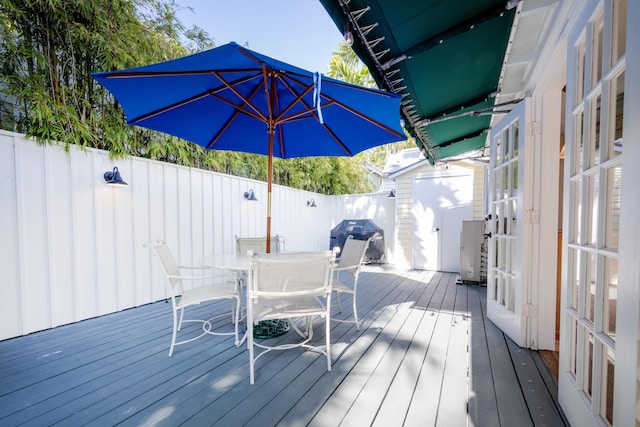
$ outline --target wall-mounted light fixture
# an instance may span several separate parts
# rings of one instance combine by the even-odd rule
[[[396,196],[396,194],[395,189],[392,189],[389,194],[388,197],[389,198],[395,198]]]
[[[244,199],[250,201],[258,201],[258,200],[255,195],[253,189],[251,189],[244,193]]]
[[[351,30],[351,26],[348,20],[345,24],[345,28],[343,36],[344,36],[344,40],[346,45],[350,47],[352,46],[354,41],[353,34]]]
[[[307,201],[307,206],[310,207],[314,208],[317,207],[317,206],[313,198]]]
[[[127,186],[128,184],[124,181],[123,180],[119,172],[117,167],[114,167],[112,171],[108,171],[104,173],[104,180],[106,181],[107,185],[116,186]]]

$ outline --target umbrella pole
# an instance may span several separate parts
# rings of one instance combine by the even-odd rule
[[[269,131],[269,142],[268,165],[268,189],[267,212],[267,219],[266,242],[266,253],[270,253],[270,246],[271,238],[270,240],[271,230],[271,219],[272,197],[273,164],[273,143],[274,133],[271,131]]]

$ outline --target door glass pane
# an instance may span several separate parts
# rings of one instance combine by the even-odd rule
[[[516,296],[515,289],[515,283],[513,279],[512,278],[508,278],[509,294],[508,305],[507,307],[509,311],[514,312],[515,312],[515,300]]]
[[[577,321],[574,317],[570,317],[570,349],[569,370],[574,379],[576,378],[577,356],[578,334]]]
[[[627,0],[613,0],[613,28],[612,51],[612,64],[616,63],[625,53],[626,47],[626,36]]]
[[[613,135],[609,142],[608,158],[612,158],[621,154],[622,153],[623,139],[623,131],[624,117],[623,113],[624,97],[624,72],[623,72],[613,80],[611,88],[612,93],[616,95],[611,99],[611,113],[610,126]]]
[[[601,118],[600,114],[601,110],[601,96],[598,94],[591,104],[591,116],[592,128],[591,132],[589,156],[590,156],[590,168],[600,163],[600,140]]]
[[[586,224],[588,228],[586,236],[587,244],[596,245],[597,241],[597,230],[598,210],[599,174],[589,176],[587,179],[588,185],[588,191],[586,205],[587,220]]]
[[[604,296],[603,319],[603,332],[605,333],[615,341],[616,335],[617,294],[618,280],[618,263],[616,258],[610,257],[605,257],[604,268]]]
[[[506,250],[505,269],[508,272],[513,272],[514,248],[515,247],[514,243],[515,243],[512,239],[506,238],[505,241]]]
[[[593,371],[594,349],[594,345],[593,334],[589,331],[585,329],[585,341],[583,346],[584,356],[584,362],[582,374],[583,374],[583,390],[591,399],[592,395]]]
[[[508,128],[504,131],[503,136],[503,162],[505,162],[509,160],[510,156],[510,133]]]
[[[519,122],[515,121],[513,125],[513,158],[517,158],[519,149],[519,140],[520,136],[519,129]]]
[[[511,232],[510,234],[515,236],[517,233],[517,220],[518,222],[517,213],[518,215],[517,206],[517,200],[512,198],[511,202],[512,206],[511,211]]]
[[[602,374],[602,386],[600,415],[610,427],[613,423],[613,411],[614,389],[615,356],[613,351],[605,346],[603,346]]]
[[[502,189],[503,189],[501,198],[505,198],[509,197],[510,193],[509,184],[509,164],[506,164],[502,166],[502,172],[503,176],[502,183]]]
[[[577,48],[577,59],[576,63],[578,68],[576,71],[576,103],[580,103],[583,99],[584,95],[584,89],[585,71],[586,65],[585,44],[583,40]]]
[[[514,159],[511,163],[510,165],[512,173],[511,180],[511,184],[512,190],[511,195],[515,197],[516,195],[517,197],[518,185],[518,160]]]
[[[582,180],[571,182],[571,203],[570,210],[572,215],[571,234],[570,233],[572,243],[580,243],[581,239],[582,215],[581,217],[582,207]]]
[[[574,157],[574,173],[582,172],[583,168],[583,134],[584,116],[584,112],[581,111],[575,118],[575,141],[574,148],[575,146]]]
[[[510,233],[510,222],[511,214],[510,210],[509,201],[502,202],[503,222],[501,232],[502,233],[506,235]]]
[[[592,88],[601,80],[602,76],[602,63],[603,29],[603,20],[602,15],[594,24],[593,44],[592,55],[593,55],[592,62]]]
[[[570,307],[577,311],[578,309],[579,296],[580,286],[580,277],[579,272],[582,264],[580,254],[578,250],[571,248],[569,250],[569,260],[571,267],[569,278],[569,282],[571,287],[571,294]]]
[[[586,278],[585,283],[587,283],[585,307],[585,316],[592,324],[594,321],[595,305],[596,283],[596,256],[592,253],[587,254],[586,271],[585,270]]]
[[[607,186],[606,191],[607,199],[605,225],[605,247],[612,249],[618,249],[619,245],[620,214],[621,200],[621,166],[616,166],[611,168],[607,172]]]

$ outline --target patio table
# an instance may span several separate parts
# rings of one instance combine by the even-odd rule
[[[203,258],[200,262],[202,266],[219,269],[229,270],[238,273],[243,271],[248,273],[249,267],[249,259],[247,254],[234,253],[227,253],[210,255]],[[285,319],[276,319],[274,320],[266,320],[258,322],[254,327],[254,338],[273,338],[284,334],[290,330],[290,323]],[[240,340],[243,342],[247,335]]]

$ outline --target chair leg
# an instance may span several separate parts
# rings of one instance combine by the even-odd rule
[[[177,326],[177,330],[180,331],[183,322],[184,308],[181,308],[177,310],[180,312],[179,319]]]
[[[353,305],[353,309],[354,321],[358,330],[360,329],[359,327],[359,323],[357,311],[356,297],[356,293],[354,292],[352,295]]]
[[[179,328],[178,323],[178,315],[176,310],[174,308],[173,313],[173,327],[172,338],[169,353],[168,357],[169,355],[170,358],[172,356],[176,340],[177,332]]]
[[[254,353],[253,330],[253,322],[247,322],[247,345],[249,350],[250,362],[250,384],[253,385],[254,383]]]
[[[235,314],[235,319],[233,319],[233,321],[235,325],[235,345],[238,347],[240,344],[238,332],[239,325],[240,303],[240,298],[237,294],[235,297],[236,301]]]
[[[330,329],[330,316],[328,312],[325,318],[325,339],[327,362],[327,370],[331,372],[331,356]]]
[[[338,308],[338,312],[340,313],[342,312],[340,300],[340,292],[336,291],[335,290],[336,295],[336,299]]]

